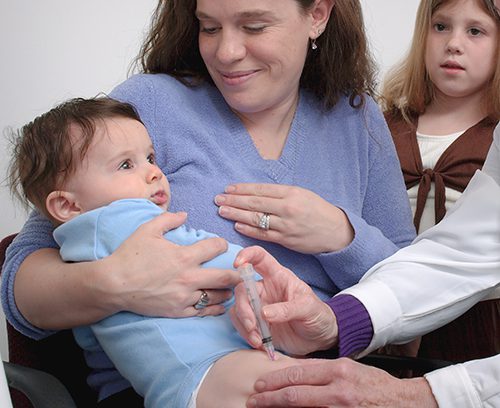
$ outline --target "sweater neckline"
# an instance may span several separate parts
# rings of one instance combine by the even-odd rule
[[[281,154],[278,159],[264,159],[260,154],[247,130],[240,119],[229,107],[223,98],[221,98],[227,109],[228,126],[234,143],[238,146],[236,151],[240,154],[241,160],[243,160],[253,167],[257,167],[271,178],[275,183],[281,183],[285,178],[289,180],[289,174],[294,172],[303,141],[304,105],[304,94],[300,92],[296,111],[292,120],[291,126]]]

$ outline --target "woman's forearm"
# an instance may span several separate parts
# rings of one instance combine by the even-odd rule
[[[115,297],[112,290],[111,280],[107,279],[106,266],[106,260],[92,262],[66,263],[62,261],[57,250],[53,249],[41,249],[28,256],[21,265],[15,277],[14,292],[17,306],[24,317],[32,324],[42,329],[55,330],[74,327],[95,322],[119,310]]]

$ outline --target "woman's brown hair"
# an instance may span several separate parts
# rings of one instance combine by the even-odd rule
[[[369,51],[364,25],[361,6],[359,0],[336,0],[329,20],[324,32],[317,40],[318,49],[308,51],[300,83],[301,87],[314,93],[323,103],[326,108],[332,108],[343,94],[349,96],[351,106],[362,106],[365,94],[374,95],[375,64]],[[147,73],[163,73],[171,75],[188,85],[195,85],[204,81],[213,83],[200,54],[198,45],[199,23],[195,16],[196,0],[160,0],[152,17],[151,28],[137,59],[141,71]],[[301,9],[306,11],[314,5],[315,0],[289,0],[296,1]]]

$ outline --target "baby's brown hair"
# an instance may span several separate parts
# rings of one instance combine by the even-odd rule
[[[29,208],[29,202],[50,218],[45,205],[47,196],[64,184],[68,177],[74,173],[77,164],[83,160],[95,136],[97,124],[107,119],[121,117],[140,121],[138,114],[130,104],[117,101],[107,97],[85,98],[74,98],[62,103],[28,123],[12,135],[13,153],[8,172],[8,181],[12,194],[17,197]]]

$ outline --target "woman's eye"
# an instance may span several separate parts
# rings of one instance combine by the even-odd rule
[[[246,30],[253,33],[258,33],[263,31],[266,27],[265,25],[247,25],[246,27],[245,25],[245,30]]]
[[[200,26],[200,31],[207,34],[215,34],[217,32],[219,28],[217,27]]]
[[[125,160],[127,161],[122,162],[119,167],[119,169],[123,169],[127,170],[132,168],[132,164],[130,160]]]
[[[154,154],[150,154],[147,158],[147,161],[151,164],[156,164],[156,160]]]

